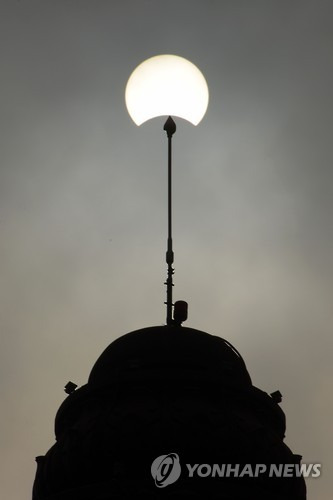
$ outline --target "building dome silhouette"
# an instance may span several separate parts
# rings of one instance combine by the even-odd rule
[[[187,478],[184,474],[173,484],[161,489],[157,488],[151,475],[150,466],[157,457],[171,453],[178,453],[182,464],[193,463],[214,464],[284,464],[299,463],[301,457],[293,454],[283,441],[285,432],[285,417],[276,399],[253,386],[243,359],[234,347],[224,339],[195,329],[174,325],[145,328],[126,334],[112,342],[99,357],[92,369],[87,384],[71,392],[60,406],[55,419],[56,442],[44,457],[37,457],[38,464],[32,500],[60,500],[77,498],[90,500],[140,498],[211,498],[228,499],[251,498],[290,499],[300,500],[305,498],[304,478],[300,477],[280,478]]]
[[[181,373],[184,377],[188,367],[200,367],[204,375],[212,377],[232,377],[232,373],[236,378],[235,383],[250,384],[251,380],[241,356],[228,342],[223,339],[192,328],[171,325],[173,326],[155,326],[133,331],[117,339],[108,346],[98,359],[91,371],[88,382],[94,386],[107,384],[122,373],[145,367],[154,367],[161,372],[160,377],[177,378]]]

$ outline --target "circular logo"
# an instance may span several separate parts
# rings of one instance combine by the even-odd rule
[[[170,453],[170,454],[157,457],[153,462],[151,468],[151,474],[155,481],[155,485],[160,488],[164,487],[175,482],[179,477],[181,473],[181,468],[180,464],[179,457],[176,453]]]

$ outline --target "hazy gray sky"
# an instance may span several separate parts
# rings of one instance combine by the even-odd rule
[[[210,90],[210,105],[204,120],[197,128],[179,119],[174,140],[174,202],[175,298],[189,301],[189,326],[228,338],[243,355],[255,385],[268,392],[279,389],[284,396],[282,405],[287,417],[287,444],[307,462],[323,462],[323,477],[308,481],[309,499],[331,500],[333,403],[332,399],[333,239],[332,91],[333,87],[333,3],[325,0],[52,0],[2,0],[0,7],[1,114],[0,133],[1,379],[1,455],[0,482],[3,498],[29,499],[35,472],[34,456],[44,454],[54,442],[53,430],[54,416],[65,395],[62,388],[69,379],[80,385],[86,383],[91,368],[100,353],[114,339],[131,330],[164,322],[166,225],[166,141],[161,118],[137,128],[128,116],[124,102],[124,89],[130,73],[142,60],[160,53],[178,54],[194,62],[205,74]]]

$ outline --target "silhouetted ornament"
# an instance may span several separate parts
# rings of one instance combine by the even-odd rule
[[[173,325],[146,328],[126,334],[110,344],[98,359],[91,371],[87,384],[70,393],[58,410],[55,421],[56,442],[44,457],[37,457],[37,470],[32,500],[98,499],[140,499],[175,498],[226,499],[305,500],[305,480],[301,477],[272,478],[262,475],[257,478],[186,477],[184,464],[298,464],[301,457],[293,454],[283,441],[285,432],[285,415],[273,397],[253,386],[242,357],[232,345],[224,339],[193,329]],[[179,479],[164,488],[158,488],[151,474],[151,465],[157,457],[166,456],[179,456],[182,469]]]
[[[70,394],[76,390],[77,386],[78,385],[70,381],[65,385],[64,389],[67,394]]]

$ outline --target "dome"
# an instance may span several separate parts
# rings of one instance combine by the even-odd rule
[[[156,372],[155,382],[165,378],[171,381],[195,377],[196,372],[200,380],[206,382],[208,377],[212,381],[220,384],[222,379],[230,379],[229,383],[248,385],[252,383],[241,356],[231,344],[222,338],[191,328],[171,325],[173,326],[155,326],[133,331],[115,340],[105,349],[93,367],[87,384],[94,387],[109,385],[117,381],[141,377],[149,372],[151,380],[151,370]]]
[[[253,386],[242,357],[232,345],[224,339],[195,329],[171,325],[145,328],[131,332],[113,341],[104,351],[93,366],[87,383],[69,394],[59,408],[55,421],[56,442],[45,455],[37,457],[37,469],[33,492],[33,500],[66,500],[70,498],[82,498],[98,500],[141,498],[226,498],[236,500],[240,498],[305,500],[305,483],[302,477],[283,478],[277,482],[266,476],[246,482],[221,478],[222,481],[182,478],[170,487],[170,497],[156,488],[151,471],[153,461],[171,452],[180,455],[182,463],[268,464],[299,464],[301,456],[293,454],[283,441],[285,432],[285,415],[273,397]]]

